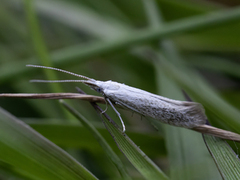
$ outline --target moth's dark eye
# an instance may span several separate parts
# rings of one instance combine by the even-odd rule
[[[102,91],[102,89],[100,88],[96,88],[96,91],[99,93],[103,92]]]

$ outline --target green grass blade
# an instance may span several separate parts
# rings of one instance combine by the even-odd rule
[[[128,17],[126,13],[116,4],[116,1],[106,0],[102,1],[94,0],[90,0],[85,3],[87,4],[98,12],[105,14],[109,17],[116,19],[114,20],[118,19],[118,21],[121,21],[121,24],[126,23],[130,24],[131,22],[130,17]]]
[[[149,158],[146,154],[140,150],[140,149],[127,135],[122,133],[121,131],[111,124],[108,120],[104,119],[105,124],[109,132],[110,132],[119,148],[127,158],[133,165],[146,179],[157,180],[167,180],[168,178]]]
[[[205,140],[206,145],[214,160],[221,174],[223,179],[232,180],[240,179],[240,161],[238,157],[227,143],[223,140],[219,138],[208,135],[203,135]]]
[[[189,18],[165,24],[165,26],[160,29],[147,29],[140,31],[130,33],[123,37],[103,43],[104,42],[97,42],[92,44],[86,45],[78,45],[70,47],[56,51],[51,54],[51,58],[55,66],[62,66],[68,63],[79,63],[79,58],[81,60],[93,57],[97,55],[108,53],[117,50],[121,49],[125,49],[139,43],[144,43],[148,42],[157,38],[166,38],[178,35],[187,32],[201,28],[209,28],[214,26],[227,24],[227,23],[239,20],[240,16],[240,8],[238,7],[225,11],[221,11],[204,15]],[[17,75],[28,72],[32,72],[35,70],[26,70],[24,66],[29,63],[37,63],[36,59],[30,59],[25,61],[12,64],[13,63],[2,65],[0,69],[0,78],[2,83],[4,79],[5,80],[15,77]],[[8,70],[14,67],[15,68],[14,72]]]
[[[80,31],[80,32],[84,31],[89,34],[93,36],[104,40],[108,39],[112,39],[129,32],[131,28],[129,28],[126,24],[120,23],[113,18],[108,17],[103,15],[104,14],[99,14],[92,9],[86,7],[86,6],[76,3],[65,1],[55,1],[53,0],[51,1],[40,0],[36,2],[36,7],[39,12],[43,15],[55,20],[75,29]]]
[[[154,28],[160,28],[162,24],[161,16],[160,15],[160,10],[159,12],[158,7],[155,0],[142,0],[143,4],[143,5],[145,8],[147,19],[148,19],[149,27]]]
[[[52,66],[50,58],[47,51],[47,48],[42,37],[37,19],[36,15],[34,11],[33,5],[33,1],[31,0],[24,0],[25,6],[26,15],[27,19],[30,29],[31,35],[37,56],[39,59],[42,65],[47,66]],[[53,79],[57,79],[56,74],[54,71],[44,70],[45,73],[47,77],[47,79],[51,80]],[[61,89],[60,85],[56,83],[54,83],[50,84],[50,88],[51,86],[53,92],[60,92],[61,90]]]
[[[66,101],[61,100],[60,103],[72,114],[88,129],[98,142],[105,152],[108,157],[116,167],[121,175],[124,179],[131,179],[126,170],[124,166],[118,157],[103,137],[93,125],[82,115],[78,112],[72,107],[65,102]]]
[[[206,69],[210,71],[214,71],[227,74],[233,76],[237,77],[235,78],[240,78],[240,70],[239,72],[240,67],[239,63],[233,62],[232,62],[228,59],[221,57],[212,56],[206,55],[189,55],[191,56],[187,56],[187,63],[188,63],[193,66],[199,68]]]
[[[92,174],[81,165],[74,159],[61,149],[28,126],[4,110],[0,109],[0,151],[0,160],[16,168],[20,172],[27,177],[34,179],[43,180],[60,180],[60,179],[64,180],[93,179],[97,179]]]

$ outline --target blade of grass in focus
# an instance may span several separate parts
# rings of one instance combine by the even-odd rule
[[[238,157],[227,143],[223,140],[219,138],[207,135],[203,135],[204,139],[208,149],[212,156],[220,172],[223,179],[227,179],[231,180],[240,179],[240,161]]]
[[[97,179],[93,175],[74,159],[65,152],[60,148],[51,142],[35,131],[27,125],[16,118],[4,110],[0,109],[0,151],[0,160],[16,168],[18,172],[27,177],[34,179],[41,179],[50,180],[57,179],[55,180],[63,179],[63,180],[67,179],[71,180],[76,179]]]
[[[124,134],[118,129],[114,126],[109,121],[104,119],[105,124],[109,132],[110,132],[119,148],[127,158],[132,164],[142,175],[144,177],[147,179],[158,180],[156,179],[167,180],[168,178],[150,159],[145,153],[141,151],[139,147],[125,134]]]
[[[121,175],[123,179],[131,179],[126,170],[124,166],[118,157],[114,152],[107,142],[92,124],[82,115],[69,105],[63,100],[61,100],[60,103],[73,115],[88,129],[98,142],[102,148],[105,152],[108,157],[111,161],[116,167]]]

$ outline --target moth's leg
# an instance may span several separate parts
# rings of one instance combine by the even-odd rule
[[[106,98],[104,98],[105,102],[106,102],[106,106],[105,110],[101,112],[102,114],[106,112],[108,108],[108,104]]]
[[[125,126],[120,114],[113,105],[111,101],[109,100],[111,99],[106,98],[106,99],[109,103],[118,116],[121,122],[123,129],[123,134],[125,131]]]

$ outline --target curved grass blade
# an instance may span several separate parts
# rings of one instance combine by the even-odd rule
[[[97,179],[94,175],[93,175],[74,159],[64,151],[60,148],[45,138],[30,127],[7,112],[0,107],[0,160],[16,168],[16,170],[25,176],[31,179],[44,180],[62,180]]]
[[[223,179],[233,180],[238,179],[240,179],[240,161],[238,157],[227,143],[223,140],[219,138],[208,135],[203,135],[205,142],[206,145],[216,164]]]
[[[106,154],[112,162],[116,167],[121,175],[124,179],[131,179],[129,175],[128,175],[124,166],[121,161],[106,141],[95,127],[82,115],[64,101],[60,99],[60,103],[72,114],[88,129],[98,142],[105,152]]]
[[[118,146],[119,148],[127,158],[133,165],[146,179],[157,180],[167,180],[168,178],[150,159],[147,155],[142,152],[138,146],[125,134],[118,128],[117,128],[110,122],[104,118],[103,119],[104,123],[108,130],[111,134],[114,140]]]
[[[86,5],[65,1],[52,1],[40,0],[35,3],[36,7],[40,14],[56,21],[60,22],[81,32],[84,31],[89,34],[93,36],[104,40],[108,39],[112,39],[127,33],[131,30],[125,23],[116,21],[115,19],[102,14],[98,13],[92,9],[87,7]]]
[[[33,1],[29,0],[24,0],[26,16],[28,23],[30,28],[29,29],[31,33],[31,37],[33,42],[33,46],[35,47],[36,54],[42,65],[47,66],[52,66],[52,65],[49,54],[48,55],[47,48],[41,34],[39,25],[34,9],[33,5]],[[46,70],[44,71],[47,77],[47,79],[57,79],[56,72],[52,71],[48,71]],[[59,84],[55,84],[53,83],[49,85],[51,88],[53,92],[61,92],[61,87]]]

